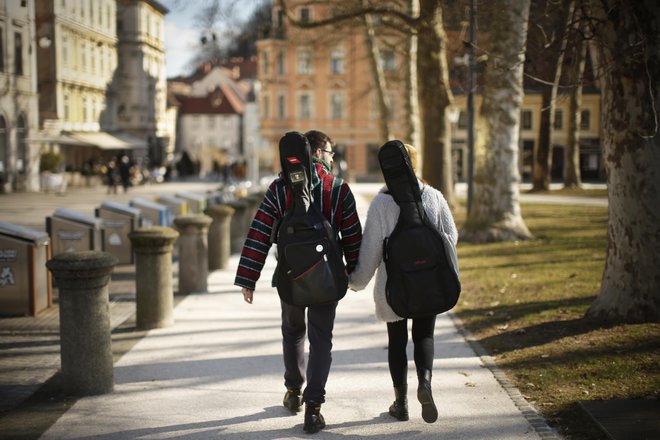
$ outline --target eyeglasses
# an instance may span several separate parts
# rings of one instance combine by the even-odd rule
[[[331,150],[320,149],[320,151],[321,151],[330,155],[331,158],[333,158],[336,152],[335,152]]]

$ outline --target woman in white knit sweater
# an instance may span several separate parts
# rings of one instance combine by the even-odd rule
[[[408,340],[407,320],[397,315],[387,303],[385,289],[387,278],[386,267],[383,258],[383,240],[393,232],[399,216],[399,206],[388,193],[385,185],[374,198],[369,208],[361,244],[359,259],[356,269],[350,274],[350,287],[354,290],[363,290],[377,271],[373,294],[375,303],[375,312],[378,319],[387,323],[388,337],[388,363],[395,391],[395,400],[388,410],[391,415],[400,420],[408,420],[407,393],[407,363],[406,347]],[[414,358],[419,382],[417,394],[422,407],[422,418],[429,423],[433,423],[437,418],[437,410],[433,401],[430,382],[434,355],[434,343],[433,338],[436,315],[425,318],[412,319],[412,337],[414,345]],[[422,195],[422,202],[429,221],[439,231],[443,229],[455,245],[459,236],[447,202],[439,191],[418,180]],[[417,151],[412,145],[405,144],[414,171],[417,167]]]

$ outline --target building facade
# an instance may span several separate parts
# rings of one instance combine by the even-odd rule
[[[313,128],[325,132],[337,143],[335,149],[344,156],[353,177],[360,179],[372,179],[381,173],[375,152],[386,140],[380,138],[378,128],[379,111],[362,27],[353,25],[335,29],[323,28],[304,30],[287,25],[276,2],[272,14],[273,19],[271,33],[257,43],[259,60],[258,75],[261,89],[259,103],[262,135],[274,151],[272,157],[277,158],[278,141],[285,132],[295,130],[304,132]],[[392,135],[400,139],[403,134],[403,79],[402,74],[403,58],[400,54],[382,44],[379,54],[379,59],[387,81],[387,98],[390,109],[389,119]],[[294,14],[301,20],[317,20],[330,17],[331,11],[327,6],[288,2]],[[274,171],[279,170],[279,161],[274,159],[272,166]]]
[[[165,62],[164,17],[169,11],[155,0],[118,0],[117,8],[118,57],[120,61],[111,90],[117,106],[117,125],[120,130],[148,141],[150,162],[156,166],[171,162],[173,158],[174,144],[168,135],[167,110],[167,84]]]
[[[270,145],[276,158],[278,140],[288,130],[304,131],[314,128],[328,133],[337,144],[336,149],[346,157],[351,176],[359,180],[382,180],[376,152],[385,140],[380,139],[378,128],[379,113],[369,60],[364,43],[364,30],[361,24],[339,28],[328,27],[303,29],[288,25],[278,3],[273,2],[271,31],[258,42],[258,79],[260,83],[259,109],[262,135]],[[381,35],[378,59],[387,80],[387,99],[390,109],[390,130],[393,137],[409,142],[403,138],[404,102],[403,87],[404,51],[398,50],[396,36],[386,35],[386,29],[376,27],[376,33]],[[599,95],[595,90],[585,90],[583,96],[581,134],[581,165],[583,178],[604,180],[604,169],[600,152]],[[531,176],[534,150],[538,145],[540,119],[542,108],[540,92],[527,88],[522,107],[519,164],[522,177],[526,179]],[[455,177],[460,181],[467,177],[467,141],[464,85],[453,87],[460,79],[450,77],[455,96],[453,108],[461,116],[451,126],[452,149]],[[553,135],[553,178],[561,179],[563,164],[563,146],[567,137],[568,100],[560,97],[557,102],[558,116]],[[327,6],[308,2],[291,1],[286,4],[300,21],[314,21],[329,18],[333,12]],[[454,58],[464,55],[463,35],[459,32],[447,32],[449,40],[447,56],[450,62],[450,75],[457,71]],[[274,171],[279,170],[279,162],[275,160],[272,165]]]
[[[38,116],[37,71],[34,47],[38,44],[48,44],[48,41],[37,42],[35,38],[35,0],[28,0],[23,2],[8,0],[0,0],[0,192],[25,191],[37,191],[39,187],[39,150],[37,146],[29,142],[29,138],[38,131]]]

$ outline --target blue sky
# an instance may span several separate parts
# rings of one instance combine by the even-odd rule
[[[171,11],[165,17],[165,33],[167,77],[190,73],[192,69],[189,63],[196,45],[201,35],[200,30],[195,27],[195,15],[207,2],[203,0],[161,0],[159,1]],[[260,0],[222,0],[226,3],[234,1],[236,12],[241,19],[247,18]]]

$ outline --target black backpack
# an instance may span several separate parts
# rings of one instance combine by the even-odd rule
[[[311,150],[308,140],[303,134],[296,132],[289,132],[282,137],[279,144],[280,157],[285,184],[292,197],[290,207],[281,220],[275,233],[278,253],[278,263],[274,277],[275,285],[281,299],[288,304],[302,306],[329,304],[337,301],[345,296],[348,285],[348,278],[342,256],[337,235],[331,225],[314,202],[312,194],[312,167]]]
[[[378,157],[389,193],[401,209],[396,226],[390,236],[385,239],[383,246],[387,273],[386,296],[389,305],[396,314],[405,318],[419,318],[432,316],[450,310],[457,303],[461,289],[455,247],[445,232],[438,232],[428,219],[422,203],[420,188],[404,144],[397,140],[386,142],[379,150]]]

